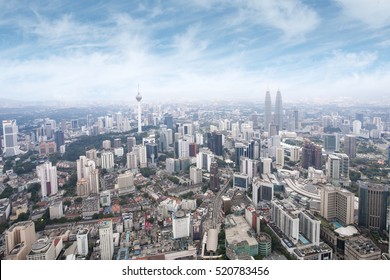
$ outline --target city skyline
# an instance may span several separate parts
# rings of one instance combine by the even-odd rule
[[[114,1],[100,4],[90,1],[68,4],[57,2],[40,3],[36,1],[12,2],[1,1],[0,40],[1,84],[0,100],[28,101],[35,102],[47,100],[61,102],[99,102],[128,100],[129,104],[135,103],[137,84],[141,85],[145,102],[160,100],[220,99],[224,98],[263,101],[265,92],[269,89],[273,99],[279,87],[283,95],[283,101],[290,102],[302,99],[359,101],[363,102],[380,100],[382,104],[389,101],[387,90],[390,85],[390,68],[388,51],[390,39],[388,12],[390,4],[385,2],[354,1],[342,0],[313,3],[309,1],[208,1],[198,0],[191,3],[157,2],[139,2],[132,4],[122,1]]]

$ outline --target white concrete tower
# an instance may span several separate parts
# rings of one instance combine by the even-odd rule
[[[142,132],[141,119],[141,103],[142,97],[139,91],[139,87],[138,89],[138,93],[136,97],[136,98],[138,105],[138,133],[141,133]]]

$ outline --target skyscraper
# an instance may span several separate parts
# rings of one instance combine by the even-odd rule
[[[138,133],[141,133],[142,132],[141,119],[141,103],[142,97],[139,91],[138,92],[138,93],[136,97],[136,98],[138,105]]]
[[[4,147],[3,152],[5,157],[18,155],[20,152],[17,140],[18,128],[17,123],[16,125],[16,120],[3,120],[2,124],[3,126]]]
[[[185,238],[190,236],[190,214],[186,214],[183,210],[178,210],[177,212],[172,214],[172,225],[173,239]]]
[[[350,158],[355,158],[356,156],[356,136],[354,135],[345,135],[344,140],[344,148],[345,152],[349,157]]]
[[[281,93],[278,89],[276,96],[275,105],[275,114],[274,112],[275,120],[274,124],[278,125],[279,130],[282,130],[283,128],[283,113],[282,98]]]
[[[322,169],[322,150],[321,146],[319,146],[309,141],[305,141],[302,150],[301,164],[303,168],[307,169],[312,166],[316,169]]]
[[[114,252],[113,230],[112,222],[111,220],[103,220],[98,223],[99,230],[100,247],[101,251],[101,259],[104,260],[111,260],[113,256]]]
[[[65,144],[64,139],[64,132],[60,130],[59,130],[55,132],[55,140],[57,151],[60,151],[60,147]]]
[[[272,106],[270,92],[267,90],[265,97],[265,101],[264,118],[264,130],[268,132],[269,126],[272,122]]]
[[[47,196],[56,194],[58,191],[57,175],[57,171],[56,166],[52,166],[52,162],[46,162],[43,164],[39,165],[36,167],[38,178],[40,179],[41,185],[41,193],[42,197],[46,197]]]
[[[127,147],[128,153],[132,152],[133,148],[136,144],[136,138],[134,137],[129,136],[128,138],[127,136]]]
[[[387,200],[389,193],[388,186],[381,184],[369,184],[361,182],[359,184],[359,200],[358,221],[358,225],[363,227],[375,229],[386,230],[387,216]]]
[[[218,166],[216,161],[214,161],[211,163],[210,170],[210,189],[215,192],[217,192],[219,189],[219,183]]]
[[[218,156],[222,156],[223,152],[223,134],[220,132],[215,132],[215,131],[211,133],[207,133],[207,141],[208,147],[214,154]]]
[[[335,134],[325,134],[323,135],[324,143],[324,148],[326,152],[332,152],[339,151],[340,147],[339,135],[337,133]]]

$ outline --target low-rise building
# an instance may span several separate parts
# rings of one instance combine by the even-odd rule
[[[346,240],[345,245],[345,259],[350,260],[380,260],[381,258],[381,250],[369,239],[362,236],[358,236],[360,237],[352,238]]]

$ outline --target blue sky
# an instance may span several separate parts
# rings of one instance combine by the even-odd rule
[[[134,103],[138,84],[146,102],[201,99],[238,99],[262,101],[267,88],[274,95],[279,87],[285,101],[318,100],[370,101],[390,102],[390,0],[330,0],[326,1],[266,0],[122,1],[15,1],[0,0],[0,98],[28,101],[50,100],[67,103],[91,100],[98,101],[118,101]]]

